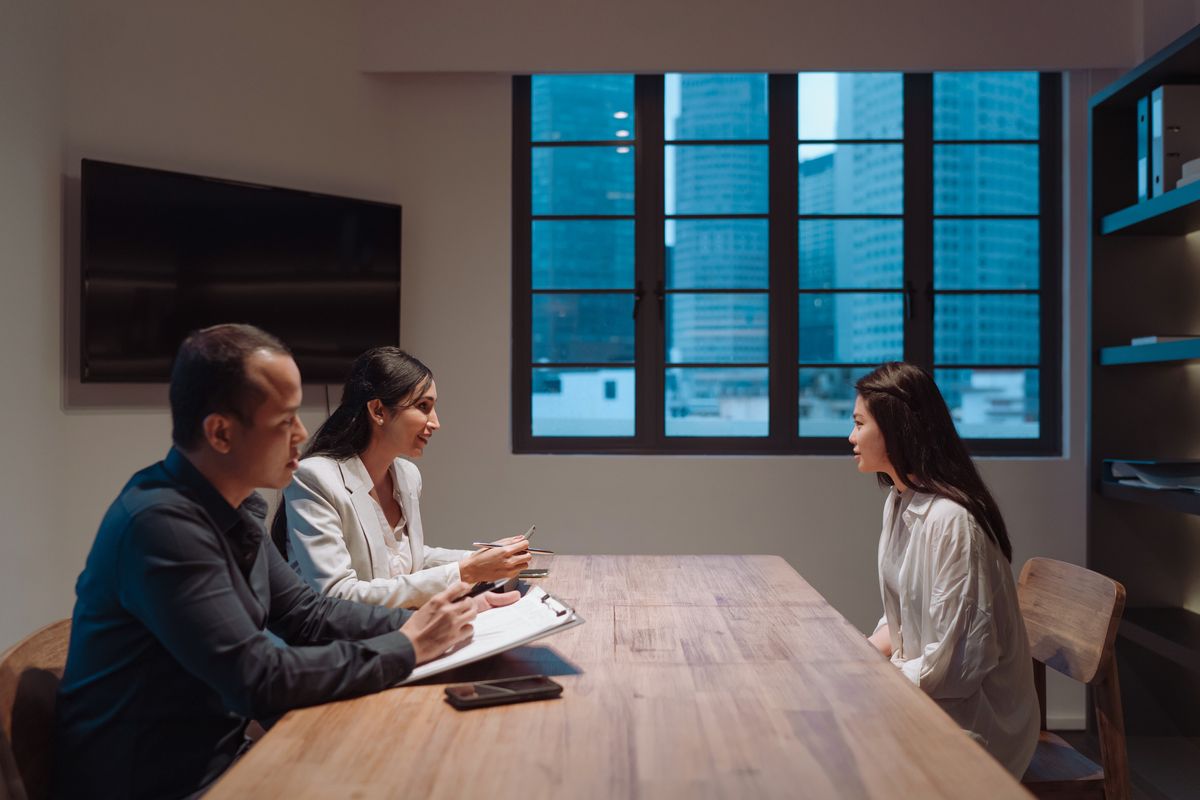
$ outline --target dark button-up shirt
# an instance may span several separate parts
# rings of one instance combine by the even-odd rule
[[[411,613],[320,596],[303,583],[272,546],[263,525],[267,504],[255,494],[235,510],[180,452],[172,448],[165,460],[135,474],[106,513],[79,581],[68,656],[56,707],[56,794],[61,797],[183,797],[205,787],[229,766],[242,744],[247,720],[268,718],[294,708],[369,693],[406,678],[415,663],[411,643],[398,629]],[[268,629],[286,644],[271,639]]]

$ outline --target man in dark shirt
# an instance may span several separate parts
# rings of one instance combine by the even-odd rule
[[[517,598],[460,599],[471,587],[459,583],[414,612],[370,606],[320,596],[307,587],[282,559],[264,532],[265,503],[253,490],[257,487],[282,488],[291,479],[306,432],[297,415],[301,397],[300,374],[284,345],[250,326],[222,325],[195,333],[181,346],[170,380],[174,446],[164,460],[135,474],[106,513],[78,584],[69,652],[56,708],[56,795],[63,797],[186,797],[205,789],[229,766],[244,746],[249,719],[267,719],[294,708],[382,690],[407,676],[415,664],[435,657],[469,636],[476,610]],[[287,644],[271,640],[268,629]]]

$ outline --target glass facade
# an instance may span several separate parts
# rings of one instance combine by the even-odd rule
[[[662,351],[660,357],[662,435],[666,437],[767,437],[771,421],[772,274],[770,107],[768,75],[670,74],[661,77],[662,147],[641,157],[661,159],[662,210],[650,210],[661,222]],[[932,357],[931,367],[963,435],[975,439],[1038,439],[1042,326],[1039,91],[1038,73],[938,73],[932,77],[931,205],[922,224],[931,225]],[[531,264],[515,267],[530,270],[530,317],[515,324],[530,326],[533,436],[633,436],[635,426],[635,289],[637,268],[635,162],[637,151],[633,76],[536,76],[530,79]],[[854,398],[853,381],[882,361],[905,358],[913,266],[906,263],[906,204],[905,77],[898,73],[805,73],[796,80],[795,310],[797,437],[845,436]]]

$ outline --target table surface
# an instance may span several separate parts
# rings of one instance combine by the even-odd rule
[[[1028,798],[1023,788],[885,659],[783,559],[775,556],[553,556],[538,559],[551,575],[535,582],[574,607],[587,623],[512,652],[427,679],[424,683],[289,713],[222,778],[206,798],[405,797],[483,797],[501,790],[521,798],[733,797],[878,798]],[[533,673],[548,673],[565,686],[563,698],[460,712],[442,701],[445,683]]]

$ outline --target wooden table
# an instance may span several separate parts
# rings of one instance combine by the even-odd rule
[[[447,674],[455,681],[540,671],[552,674],[566,687],[561,699],[461,712],[442,702],[445,675],[429,683],[292,712],[279,722],[214,788],[207,798],[481,798],[500,792],[519,798],[874,798],[1028,798],[1021,786],[865,641],[864,637],[778,556],[557,556],[541,559],[552,573],[539,584],[574,606],[587,623],[518,651]]]

